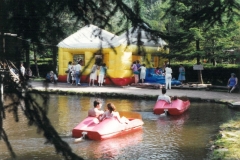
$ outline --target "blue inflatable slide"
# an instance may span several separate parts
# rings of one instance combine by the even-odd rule
[[[146,73],[146,77],[144,81],[146,83],[158,83],[164,85],[165,85],[165,76],[161,75],[159,75],[155,74],[154,70],[156,69],[154,68],[147,68]],[[171,84],[172,86],[177,85],[181,85],[181,82],[177,80],[176,80],[173,78],[171,82]]]

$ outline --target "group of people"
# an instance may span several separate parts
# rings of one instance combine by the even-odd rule
[[[82,63],[82,60],[80,59],[79,61],[75,62],[69,61],[68,64],[68,70],[66,71],[67,75],[67,83],[71,83],[71,85],[74,85],[75,83],[76,86],[81,85],[80,80],[81,82],[80,75],[81,77],[82,65],[81,67]]]
[[[162,69],[158,67],[156,68],[155,73],[155,74],[160,75],[165,75],[165,85],[166,89],[171,89],[172,72],[172,70],[169,64],[168,63],[164,69]],[[181,63],[179,69],[179,74],[178,79],[181,83],[182,85],[185,80],[186,80],[185,75],[185,69]]]
[[[95,86],[94,82],[95,82],[96,79],[97,81],[97,73],[98,73],[97,71],[99,70],[98,80],[98,84],[99,86],[103,86],[103,84],[105,80],[104,81],[106,74],[107,68],[105,63],[103,63],[99,66],[95,63],[92,67],[89,79],[89,85],[90,87],[92,83],[92,86]]]
[[[71,83],[73,85],[75,84],[77,86],[82,84],[80,83],[81,79],[80,76],[81,78],[82,66],[82,60],[80,59],[79,61],[75,63],[76,62],[69,61],[68,66],[68,70],[66,71],[67,75],[67,83]],[[89,79],[89,86],[95,86],[95,79],[96,81],[98,77],[98,84],[99,86],[103,86],[104,81],[106,74],[106,72],[107,68],[105,63],[100,64],[102,65],[97,65],[97,63],[95,63],[92,67],[90,72]],[[99,71],[99,75],[97,75],[98,73],[98,69]]]
[[[139,60],[135,60],[137,61],[134,61],[131,67],[132,70],[134,75],[134,82],[137,83],[139,82],[140,79],[143,84],[146,77],[146,68],[145,64],[143,64],[141,65]]]
[[[133,71],[135,83],[139,83],[139,78],[143,84],[146,77],[146,72],[147,68],[146,68],[145,64],[140,64],[139,60],[135,60],[137,61],[134,61],[131,67],[132,71]],[[154,74],[158,75],[165,76],[165,83],[166,89],[171,89],[171,88],[172,70],[169,64],[166,64],[166,66],[162,68],[158,67],[154,70]],[[185,69],[182,64],[180,64],[179,71],[179,73],[178,80],[182,83],[186,80],[185,75]]]
[[[105,111],[101,110],[102,105],[101,101],[97,99],[93,103],[94,107],[90,109],[89,108],[88,115],[90,117],[96,117],[99,121],[100,122],[104,120],[104,119],[108,119],[115,118],[121,123],[127,123],[130,121],[125,117],[120,117],[119,111],[118,113],[116,110],[116,108],[114,104],[112,103],[108,103],[107,106],[107,110]]]
[[[6,62],[1,62],[0,60],[0,68],[7,69],[8,69],[9,66],[9,68],[13,73],[18,75],[19,77],[19,74],[21,74],[22,76],[28,78],[26,77],[32,76],[32,72],[30,68],[29,66],[26,70],[23,63],[20,64],[20,68],[19,69],[20,69],[20,73],[19,72],[19,71],[17,68],[13,69],[15,68],[11,65],[7,65]]]
[[[29,78],[33,77],[32,70],[31,71],[30,67],[25,68],[23,63],[21,63],[20,66],[19,71],[18,69],[13,67],[14,66],[9,66],[10,69],[12,73],[13,73],[17,76],[23,78],[27,80],[29,80]]]
[[[54,71],[49,71],[46,76],[46,81],[49,82],[53,83],[57,83],[58,78],[56,74],[57,73],[52,72]]]
[[[102,109],[102,104],[101,100],[98,99],[93,102],[93,108],[90,108],[88,111],[88,116],[91,117],[96,117],[100,123],[102,121],[105,119],[107,119],[116,118],[120,123],[124,124],[125,122],[126,124],[130,122],[129,121],[126,117],[120,117],[119,111],[118,113],[116,110],[116,108],[114,104],[113,103],[109,103],[107,104],[107,108],[104,112]],[[167,102],[167,103],[171,103],[172,100],[176,99],[176,97],[171,97],[167,95],[166,94],[166,89],[164,88],[162,88],[162,94],[158,96],[157,102],[159,100],[163,100]]]
[[[95,79],[96,81],[98,76],[98,86],[102,86],[105,80],[106,72],[107,68],[105,63],[100,64],[102,65],[97,65],[96,62],[92,67],[89,78],[89,86],[95,86]],[[80,77],[82,69],[81,62],[82,64],[82,60],[80,59],[77,63],[69,61],[68,66],[68,70],[65,72],[68,73],[67,78],[67,82],[72,84],[81,85],[80,81]],[[141,65],[139,60],[135,60],[137,61],[134,61],[131,67],[132,71],[133,71],[135,83],[139,83],[140,79],[143,84],[146,77],[146,71],[147,69],[145,64]],[[172,71],[172,70],[169,64],[166,64],[166,66],[162,68],[158,67],[157,66],[154,72],[157,75],[161,75],[165,76],[165,89],[171,89]],[[233,73],[232,73],[227,85],[229,89],[228,92],[230,93],[234,91],[238,86],[238,80],[235,74]],[[182,64],[180,64],[179,69],[179,73],[178,80],[182,83],[186,80],[185,75],[185,69]],[[47,75],[48,79],[52,82],[58,81],[57,80],[56,74],[52,71],[50,71]],[[26,75],[24,67],[22,63],[20,68],[22,75]],[[99,75],[97,75],[98,71],[99,69]],[[32,72],[28,70],[27,72]]]

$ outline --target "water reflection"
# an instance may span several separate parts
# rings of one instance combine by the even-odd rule
[[[117,107],[118,111],[136,111],[140,113],[144,122],[142,131],[138,131],[131,134],[102,141],[96,141],[86,140],[80,143],[75,144],[74,140],[71,136],[71,130],[81,121],[87,116],[88,109],[93,106],[93,102],[97,97],[86,97],[55,95],[51,95],[49,106],[48,116],[54,126],[58,132],[63,138],[72,148],[75,153],[81,156],[85,159],[176,159],[178,160],[203,159],[207,157],[208,149],[206,146],[216,132],[220,124],[230,119],[237,112],[232,113],[226,106],[218,104],[206,103],[192,103],[188,111],[179,116],[154,115],[151,111],[156,101],[136,100],[124,100],[108,98],[102,99],[104,108],[108,102],[114,103]],[[62,159],[62,157],[55,155],[55,150],[53,146],[44,144],[45,140],[42,136],[37,134],[35,127],[28,127],[27,121],[22,112],[19,112],[20,123],[15,123],[12,114],[6,112],[7,120],[4,120],[4,125],[10,140],[19,159]],[[9,159],[9,157],[5,144],[0,140],[0,159]]]
[[[122,136],[114,138],[108,139],[101,141],[92,141],[88,140],[88,142],[85,142],[78,144],[78,148],[76,148],[76,152],[83,152],[87,153],[90,158],[91,156],[91,159],[108,159],[116,157],[122,154],[122,150],[126,149],[130,147],[137,147],[138,143],[142,143],[141,142],[143,138],[143,131],[141,130],[137,130],[139,131],[134,132],[130,135],[126,136]]]
[[[157,123],[156,127],[158,128],[162,128],[167,126],[168,127],[174,128],[176,131],[176,132],[182,129],[183,127],[184,122],[188,120],[189,118],[189,114],[187,110],[186,113],[185,111],[182,115],[174,116],[166,116],[165,114],[161,114],[156,122]]]

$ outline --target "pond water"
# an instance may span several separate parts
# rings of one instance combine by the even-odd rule
[[[85,159],[97,159],[146,160],[150,159],[193,160],[201,160],[206,159],[209,152],[208,145],[218,131],[219,125],[233,117],[235,112],[229,109],[225,105],[210,103],[192,103],[188,111],[179,116],[154,115],[151,111],[156,101],[138,100],[102,99],[105,107],[107,102],[113,102],[119,111],[132,111],[140,113],[144,122],[143,129],[134,133],[115,138],[99,141],[85,140],[79,143],[74,143],[74,138],[71,137],[71,130],[81,121],[86,117],[88,109],[91,107],[95,98],[89,97],[54,95],[50,95],[50,99],[48,116],[54,126],[59,133],[63,140],[67,142],[75,153]],[[19,160],[33,159],[38,160],[45,160],[64,159],[60,156],[55,154],[55,150],[53,146],[48,144],[44,144],[45,140],[42,135],[37,134],[36,127],[28,127],[26,118],[19,112],[20,118],[19,123],[15,123],[12,114],[7,113],[7,120],[4,120],[4,126],[14,150],[17,155]],[[0,159],[3,160],[11,159],[6,147],[2,140],[0,140]]]

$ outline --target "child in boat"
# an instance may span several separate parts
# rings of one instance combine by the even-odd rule
[[[122,117],[120,118],[119,112],[114,111],[116,110],[116,108],[113,103],[108,103],[107,106],[107,111],[104,112],[104,113],[100,119],[100,121],[103,121],[104,119],[111,118],[117,118],[120,123],[129,123],[129,121],[126,117]]]
[[[93,104],[94,104],[94,108],[89,109],[88,114],[88,116],[92,117],[96,117],[96,118],[100,119],[101,115],[105,112],[101,110],[100,111],[102,104],[100,100],[95,100]]]
[[[166,95],[166,88],[162,88],[162,95],[159,95],[157,101],[162,100],[167,101],[165,102],[171,103],[171,99],[170,96]]]

